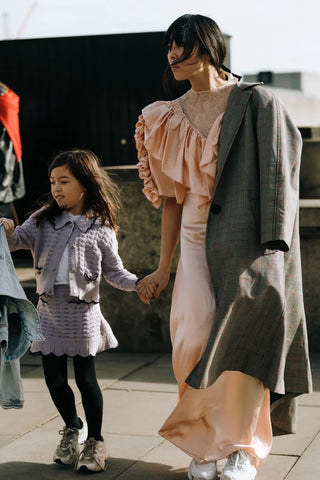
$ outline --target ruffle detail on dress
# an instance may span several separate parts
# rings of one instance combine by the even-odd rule
[[[212,197],[217,163],[218,145],[223,117],[223,113],[217,118],[211,128],[207,138],[202,135],[192,126],[183,112],[178,99],[170,102],[159,101],[152,104],[143,109],[136,125],[135,138],[139,161],[137,165],[139,169],[139,176],[144,182],[143,192],[157,209],[161,204],[162,196],[175,197],[178,203],[183,203],[186,190],[199,195],[198,208],[210,201]]]

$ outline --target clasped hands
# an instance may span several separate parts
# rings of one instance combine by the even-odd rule
[[[150,300],[158,298],[161,292],[166,286],[168,282],[169,278],[169,272],[159,269],[154,272],[138,281],[137,286],[137,292],[139,297],[142,302],[146,304],[150,304]],[[13,220],[6,218],[2,217],[0,220],[0,225],[3,225],[6,233],[13,232],[15,227]]]
[[[164,290],[169,280],[170,271],[163,270],[159,268],[156,271],[138,281],[137,286],[137,292],[139,297],[142,302],[146,304],[150,304],[150,301],[158,298],[162,290]]]

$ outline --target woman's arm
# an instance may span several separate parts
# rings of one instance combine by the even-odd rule
[[[148,299],[150,296],[149,292],[155,290],[153,295],[156,299],[166,286],[169,280],[172,261],[179,238],[180,229],[181,225],[182,205],[177,203],[175,197],[166,197],[162,213],[161,234],[161,247],[159,264],[156,271],[139,281],[137,285],[139,296],[144,296]]]

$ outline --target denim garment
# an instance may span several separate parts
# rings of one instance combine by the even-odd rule
[[[8,343],[9,330],[8,319],[8,306],[7,304],[10,299],[9,297],[1,297],[2,302],[0,304],[0,405],[4,408],[22,408],[24,399],[22,383],[20,373],[20,360],[17,359],[9,361],[5,361],[5,354]]]
[[[6,408],[18,408],[22,406],[23,396],[20,373],[19,360],[24,354],[30,346],[32,340],[44,340],[41,333],[39,319],[35,308],[32,303],[28,300],[23,289],[18,280],[8,247],[4,228],[0,225],[0,341],[0,404]]]
[[[35,307],[27,298],[25,293],[16,275],[14,266],[8,246],[5,233],[4,228],[0,226],[0,270],[1,274],[0,283],[0,302],[3,303],[5,297],[10,297],[10,301],[6,300],[7,304],[9,331],[8,345],[7,345],[5,357],[6,360],[13,360],[22,357],[29,347],[32,340],[43,340],[38,315]]]

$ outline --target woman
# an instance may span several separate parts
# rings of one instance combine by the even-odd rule
[[[181,254],[173,292],[170,324],[173,350],[173,367],[178,384],[180,401],[163,426],[159,433],[192,457],[188,473],[188,479],[217,479],[217,459],[228,458],[221,475],[222,480],[255,479],[257,466],[261,465],[270,452],[273,434],[293,433],[294,427],[295,396],[312,390],[302,293],[298,223],[298,194],[301,136],[278,99],[257,84],[237,83],[223,66],[226,51],[223,35],[213,19],[198,15],[184,15],[176,20],[167,31],[168,62],[175,81],[190,81],[191,89],[177,100],[156,102],[144,108],[137,124],[135,137],[138,151],[140,176],[144,181],[144,194],[158,208],[163,198],[161,254],[158,269],[139,283],[139,293],[148,299],[153,285],[157,286],[155,294],[156,299],[168,283],[173,255],[180,235]]]

